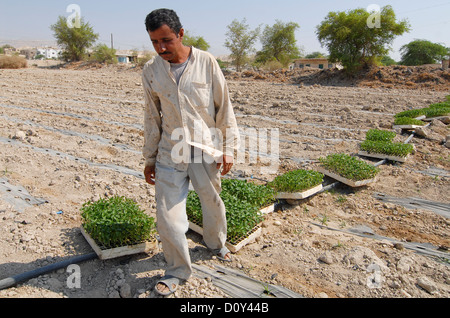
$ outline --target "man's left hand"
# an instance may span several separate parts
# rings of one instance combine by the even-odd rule
[[[228,156],[224,155],[223,158],[223,167],[221,175],[224,176],[227,174],[228,174],[232,167],[234,162],[234,160],[233,156]],[[217,169],[220,169],[222,165],[222,163],[218,163],[217,165]]]

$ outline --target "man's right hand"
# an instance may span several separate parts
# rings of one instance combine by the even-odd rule
[[[144,174],[146,182],[152,185],[155,185],[155,166],[146,166],[144,172]]]

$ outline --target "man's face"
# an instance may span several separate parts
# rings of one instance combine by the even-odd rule
[[[173,30],[167,25],[164,25],[154,31],[149,31],[150,38],[154,47],[155,51],[165,60],[174,63],[178,63],[179,53],[183,47],[182,44],[184,32],[182,28],[179,34],[175,34]]]

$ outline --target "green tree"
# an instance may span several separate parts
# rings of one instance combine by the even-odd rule
[[[433,64],[440,61],[444,59],[450,55],[450,49],[440,44],[431,42],[426,40],[415,40],[401,47],[400,51],[402,55],[401,64],[406,65],[414,65]]]
[[[320,52],[313,52],[305,56],[305,58],[325,58],[326,56],[326,55]]]
[[[74,27],[70,28],[67,23],[67,19],[63,16],[59,16],[57,22],[50,27],[53,32],[58,44],[63,48],[62,58],[66,61],[79,61],[85,59],[87,49],[91,47],[95,43],[98,38],[98,34],[94,33],[93,28],[80,17],[80,27]]]
[[[102,63],[111,64],[115,64],[119,61],[118,60],[116,56],[116,50],[111,48],[104,44],[98,44],[98,45],[94,47],[91,57],[92,60]]]
[[[300,51],[296,44],[295,31],[300,27],[297,23],[291,22],[285,23],[281,21],[277,20],[275,24],[272,27],[267,24],[261,37],[262,49],[261,51],[257,53],[257,62],[263,64],[272,60],[276,60],[284,66],[287,66],[292,60],[300,57]]]
[[[187,46],[191,46],[204,51],[208,51],[208,50],[210,47],[209,43],[201,36],[191,36],[188,31],[185,31],[184,37],[183,40],[183,44]]]
[[[250,30],[248,23],[247,25],[245,17],[240,23],[237,19],[233,20],[231,24],[227,26],[228,30],[226,34],[226,38],[225,45],[231,52],[230,56],[232,60],[232,64],[236,66],[236,70],[240,71],[242,67],[248,62],[248,55],[255,51],[254,46],[255,43],[258,38],[260,31],[259,27],[254,30]]]
[[[380,61],[382,65],[386,66],[395,65],[397,64],[397,62],[389,56],[387,55],[386,55],[382,57]]]
[[[344,67],[348,72],[353,73],[364,67],[375,64],[378,57],[386,55],[390,49],[389,45],[391,44],[395,37],[401,35],[405,32],[409,32],[410,28],[409,23],[405,20],[398,22],[396,20],[396,16],[391,6],[384,6],[379,13],[369,12],[364,9],[357,9],[344,12],[330,12],[325,19],[317,28],[316,33],[322,46],[326,46],[330,54],[329,57],[330,62],[341,62]],[[377,25],[373,25],[371,20],[374,16],[381,22]]]

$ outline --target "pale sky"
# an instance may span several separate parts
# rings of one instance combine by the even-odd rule
[[[259,26],[272,25],[278,20],[297,23],[301,26],[296,33],[297,44],[306,54],[316,51],[328,54],[327,50],[321,47],[316,35],[316,28],[324,19],[330,11],[346,11],[358,8],[367,8],[374,4],[379,6],[392,5],[398,20],[408,19],[412,30],[400,37],[396,38],[392,45],[393,50],[390,54],[396,61],[400,60],[399,47],[416,39],[424,39],[450,47],[450,1],[440,0],[421,1],[417,0],[380,1],[334,0],[311,1],[295,0],[227,0],[223,1],[203,0],[174,0],[170,1],[150,0],[145,1],[131,0],[122,1],[112,0],[71,0],[67,1],[55,0],[26,0],[22,1],[10,0],[0,0],[0,45],[19,40],[31,42],[36,46],[55,40],[49,26],[57,21],[58,16],[68,17],[72,13],[67,11],[69,4],[77,4],[85,21],[89,22],[99,36],[99,43],[110,44],[111,34],[114,38],[114,48],[119,49],[153,50],[146,31],[144,23],[146,15],[156,8],[170,8],[177,12],[185,29],[195,36],[203,36],[211,47],[209,51],[216,56],[230,54],[224,45],[228,25],[235,19],[241,20],[245,18],[252,29]],[[260,48],[259,40],[256,47]]]

